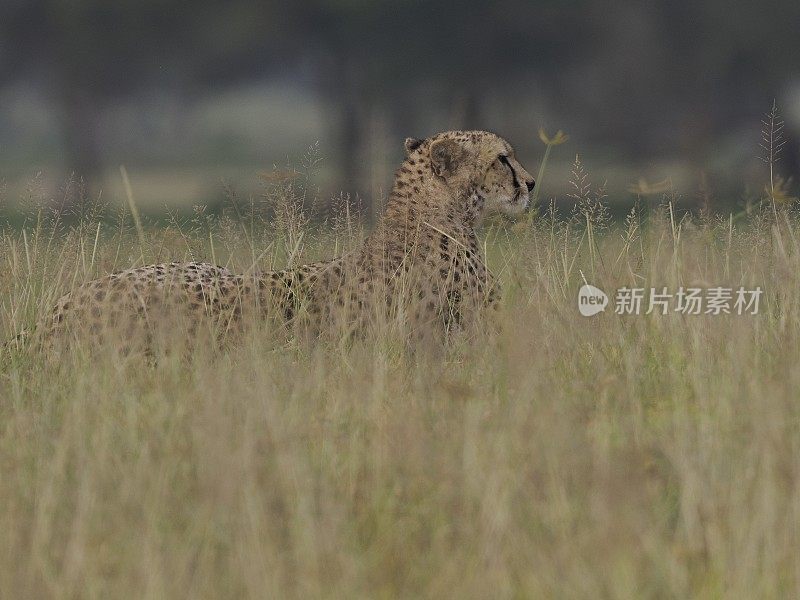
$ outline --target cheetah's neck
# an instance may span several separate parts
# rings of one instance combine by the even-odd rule
[[[481,208],[481,202],[475,190],[475,186],[469,185],[459,190],[451,190],[442,179],[433,174],[427,161],[418,153],[412,153],[403,163],[396,173],[393,188],[389,196],[385,212],[372,236],[379,238],[382,242],[394,240],[406,244],[410,240],[418,237],[427,230],[442,232],[460,241],[468,241],[475,237],[475,228]]]

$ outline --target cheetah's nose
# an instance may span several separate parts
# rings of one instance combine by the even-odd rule
[[[526,184],[527,188],[529,192],[533,190],[535,186],[535,180],[532,179],[526,182]]]

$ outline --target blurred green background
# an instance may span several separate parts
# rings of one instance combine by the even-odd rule
[[[779,170],[786,178],[800,173],[800,4],[795,0],[744,1],[700,0],[594,2],[587,0],[507,0],[503,2],[419,0],[312,0],[292,2],[269,0],[1,0],[0,15],[0,211],[10,211],[28,196],[69,202],[78,187],[89,197],[124,198],[118,166],[127,167],[138,202],[152,212],[220,201],[226,180],[244,195],[259,191],[259,173],[277,168],[311,166],[323,196],[347,193],[374,204],[384,194],[402,152],[402,139],[452,128],[490,129],[510,139],[524,163],[535,173],[544,150],[536,130],[566,130],[571,140],[555,152],[542,198],[561,194],[568,184],[570,164],[578,152],[596,181],[606,180],[611,201],[623,197],[633,181],[670,179],[690,205],[704,187],[714,187],[719,204],[737,201],[745,190],[763,188],[765,166],[758,161],[762,117],[776,99],[787,125]],[[83,180],[83,186],[65,185],[72,174]]]

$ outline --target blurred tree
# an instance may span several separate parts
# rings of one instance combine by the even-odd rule
[[[586,140],[626,147],[633,156],[672,147],[701,160],[709,142],[741,120],[752,121],[800,68],[794,57],[800,5],[796,0],[769,0],[731,4],[725,0],[640,2],[621,0],[612,6],[595,0],[507,0],[501,4],[475,0],[306,0],[299,2],[232,0],[4,0],[0,5],[0,79],[43,77],[61,108],[66,155],[73,171],[91,177],[104,162],[97,135],[98,119],[108,103],[151,87],[186,95],[200,95],[205,88],[264,77],[277,70],[287,72],[299,65],[312,74],[318,90],[335,112],[330,121],[338,137],[342,188],[356,192],[361,187],[370,119],[377,113],[387,116],[398,137],[421,133],[420,116],[435,107],[447,107],[451,115],[439,126],[483,127],[487,101],[540,88],[555,113],[568,114],[572,130]]]
[[[282,34],[280,11],[275,11],[276,2],[252,2],[244,0],[215,0],[193,3],[169,0],[7,0],[0,7],[0,79],[37,76],[47,79],[49,92],[60,108],[67,165],[77,175],[93,180],[103,165],[102,149],[98,143],[99,120],[107,103],[151,86],[179,92],[249,76],[279,60]]]
[[[317,67],[320,90],[331,104],[338,107],[339,143],[343,151],[340,171],[345,189],[352,189],[365,179],[363,172],[365,148],[360,144],[366,139],[370,116],[377,112],[388,115],[400,138],[418,131],[418,116],[433,106],[450,106],[449,126],[481,128],[485,101],[492,98],[495,89],[524,89],[530,77],[541,77],[543,82],[556,77],[559,66],[579,56],[590,38],[569,36],[567,27],[588,28],[591,24],[585,14],[586,0],[577,0],[566,7],[558,1],[532,2],[525,0],[508,0],[502,4],[465,0],[457,3],[443,0],[309,0],[291,5],[292,25],[307,44],[304,49]]]

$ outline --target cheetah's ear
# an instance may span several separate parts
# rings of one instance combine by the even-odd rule
[[[430,157],[432,168],[435,174],[442,177],[453,174],[457,169],[467,153],[459,143],[451,139],[440,139],[431,143],[430,148]]]
[[[409,154],[420,147],[424,140],[410,137],[405,139],[404,145],[407,154]]]

